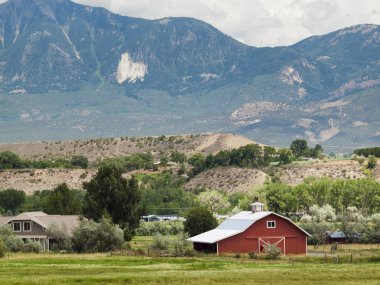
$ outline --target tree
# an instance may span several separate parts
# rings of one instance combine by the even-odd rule
[[[307,145],[307,141],[303,139],[297,139],[291,142],[290,148],[292,152],[297,158],[301,156],[306,155],[307,149],[308,149]]]
[[[359,233],[364,232],[366,228],[366,219],[356,207],[352,206],[351,207],[347,207],[346,211],[341,215],[338,217],[339,227],[341,231],[345,234],[348,242],[352,242],[358,237]]]
[[[87,192],[85,198],[84,214],[87,217],[99,222],[103,215],[108,213],[114,223],[119,225],[124,231],[125,239],[130,240],[134,234],[137,227],[138,227],[141,214],[142,214],[140,202],[141,198],[138,189],[138,181],[133,177],[130,179],[126,179],[122,177],[121,169],[111,166],[100,167],[94,178],[90,181],[83,184],[84,188]]]
[[[79,198],[76,194],[74,190],[69,189],[66,183],[64,183],[57,186],[50,194],[47,200],[46,206],[45,206],[44,210],[49,214],[72,215],[77,214],[81,214],[81,206],[82,208],[81,202]]]
[[[293,159],[292,154],[292,152],[288,149],[282,149],[278,151],[279,157],[279,163],[283,165],[285,165],[291,163]]]
[[[292,190],[291,186],[281,183],[272,183],[265,186],[265,190],[266,196],[265,196],[268,206],[270,210],[278,213],[286,214],[290,212],[295,212],[296,206],[296,197],[292,194]]]
[[[20,157],[16,154],[9,151],[4,152],[0,153],[0,169],[9,169],[24,168],[24,164]]]
[[[311,157],[315,158],[319,158],[322,154],[323,153],[323,149],[321,145],[317,144],[316,145],[313,150],[312,148],[310,151],[310,153]]]
[[[173,162],[179,163],[183,163],[186,162],[187,158],[185,154],[180,152],[176,150],[174,151],[172,151],[170,156],[170,160]]]
[[[25,192],[12,189],[8,189],[6,190],[0,191],[0,207],[4,209],[6,211],[4,212],[10,211],[14,214],[20,210],[25,202],[26,196]]]
[[[204,207],[198,207],[190,210],[190,211],[186,217],[186,221],[184,223],[184,228],[185,232],[189,233],[190,236],[194,236],[199,234],[210,230],[215,228],[217,225],[217,221],[210,210]]]
[[[150,214],[175,214],[184,215],[182,208],[189,208],[193,206],[195,199],[193,193],[184,190],[181,186],[184,182],[185,179],[168,173],[159,173],[161,174],[146,175],[142,175],[139,177],[141,198],[142,203],[149,213]]]
[[[70,161],[72,166],[79,167],[84,169],[88,168],[89,163],[88,158],[82,155],[76,155],[78,156],[73,156]]]
[[[335,212],[330,205],[325,205],[321,207],[317,205],[313,205],[310,209],[310,215],[306,214],[301,219],[301,225],[306,231],[310,233],[312,237],[311,240],[315,247],[317,247],[324,241],[326,232],[334,229],[334,224],[336,217]]]
[[[215,212],[224,211],[224,212],[231,206],[229,202],[225,196],[217,191],[213,190],[214,191],[210,191],[202,192],[198,197],[200,204],[208,208],[211,212]]]
[[[276,149],[274,147],[268,146],[264,146],[264,161],[265,165],[269,165],[272,160],[273,157],[276,153]]]
[[[201,172],[206,169],[205,158],[206,157],[202,154],[194,154],[188,161],[189,164],[193,166],[193,170],[192,171],[193,175],[195,175]]]
[[[376,167],[377,163],[376,157],[372,155],[371,154],[368,158],[367,168],[370,169],[374,169]]]

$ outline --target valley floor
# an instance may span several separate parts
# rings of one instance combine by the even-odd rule
[[[322,264],[314,263],[296,263],[292,264],[287,261],[255,261],[243,259],[210,257],[194,258],[159,258],[114,256],[103,254],[84,255],[64,254],[17,254],[0,259],[0,284],[47,284],[51,285],[58,284],[189,284],[380,284],[380,264],[375,262],[351,264],[347,263],[337,264],[326,263]]]

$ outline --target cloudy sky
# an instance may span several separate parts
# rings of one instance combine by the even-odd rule
[[[324,34],[348,26],[364,23],[380,24],[380,0],[374,0],[72,0],[77,3],[104,7],[118,14],[149,19],[155,19],[170,16],[184,16],[197,18],[206,21],[225,33],[247,44],[258,46],[272,46],[292,44],[311,35]]]

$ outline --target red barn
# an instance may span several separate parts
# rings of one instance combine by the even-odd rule
[[[275,244],[281,249],[283,255],[290,254],[307,254],[307,238],[309,234],[289,219],[278,214],[268,211],[263,211],[263,204],[257,202],[252,204],[252,211],[243,211],[227,219],[216,228],[212,230],[187,239],[193,242],[194,249],[201,251],[206,251],[220,253],[242,253],[255,252],[260,253],[264,251],[264,246],[270,243]]]

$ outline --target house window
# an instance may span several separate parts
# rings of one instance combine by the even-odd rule
[[[267,228],[276,228],[276,221],[267,221]]]
[[[23,225],[23,231],[26,232],[30,232],[31,230],[31,222],[24,222]]]
[[[16,232],[21,232],[21,222],[13,222],[13,231]]]

